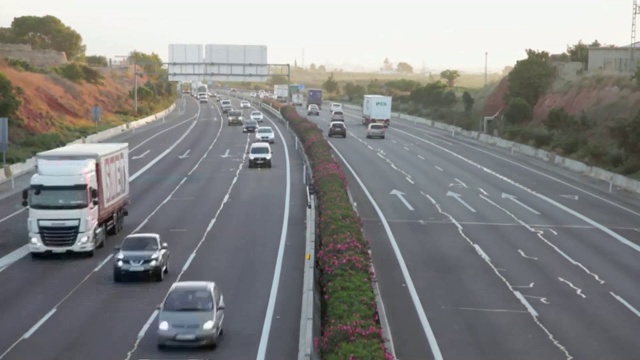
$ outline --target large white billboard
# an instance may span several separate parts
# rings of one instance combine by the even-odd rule
[[[169,44],[169,63],[168,65],[169,81],[179,81],[184,82],[199,81],[203,79],[203,75],[206,71],[206,68],[204,64],[204,50],[202,44]]]

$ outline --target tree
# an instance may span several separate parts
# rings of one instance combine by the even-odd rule
[[[34,50],[54,50],[64,52],[69,60],[80,60],[84,58],[86,47],[83,43],[81,35],[54,16],[48,15],[43,17],[33,16],[25,16],[14,18],[11,24],[10,28],[1,30],[0,39],[13,43],[30,44]]]
[[[511,98],[509,102],[505,111],[504,116],[508,123],[513,125],[517,125],[531,119],[533,112],[532,106],[524,99],[515,97],[517,98]]]
[[[393,71],[393,65],[388,58],[385,58],[382,69],[384,71]]]
[[[352,82],[347,82],[347,83],[343,85],[343,92],[349,99],[351,101],[358,99],[362,99],[364,97],[366,90],[363,85],[355,84]]]
[[[267,84],[272,85],[278,85],[287,84],[288,82],[288,78],[282,75],[274,75],[276,76],[272,76],[267,80]]]
[[[580,122],[573,116],[567,113],[564,108],[558,107],[560,108],[554,108],[549,111],[547,118],[544,124],[547,130],[551,132],[556,132],[568,134],[572,132],[580,130]]]
[[[4,74],[0,73],[0,117],[11,117],[15,115],[19,109],[21,104],[21,100],[18,97],[19,88],[14,88],[11,82]]]
[[[505,66],[502,71],[502,74],[503,76],[507,76],[513,69],[513,67],[511,66]]]
[[[412,102],[423,107],[433,107],[438,108],[455,106],[457,99],[454,91],[447,91],[447,85],[439,81],[437,81],[416,89],[412,91],[409,97]]]
[[[470,113],[475,102],[475,101],[472,97],[468,91],[464,91],[463,96],[462,94],[462,99],[464,106],[465,112]]]
[[[175,90],[175,86],[171,86],[171,84],[168,80],[168,74],[167,70],[162,68],[162,59],[155,53],[148,54],[133,50],[129,55],[127,60],[130,63],[136,64],[136,68],[141,65],[144,74],[150,78],[144,86],[146,86],[153,90],[154,94],[161,97],[172,95]],[[140,71],[137,68],[136,71]]]
[[[108,61],[106,57],[105,56],[91,55],[92,56],[87,56],[85,60],[86,60],[87,64],[91,66],[106,67],[108,66]]]
[[[508,76],[508,88],[510,97],[522,98],[533,108],[542,95],[546,92],[553,82],[555,75],[555,69],[548,63],[549,53],[545,51],[535,51],[527,48],[527,58],[523,60],[519,60]]]
[[[446,80],[447,82],[448,87],[453,87],[457,78],[461,77],[460,76],[459,72],[456,70],[445,70],[440,73],[441,78]]]
[[[297,60],[294,60],[294,68],[298,69],[296,68],[298,68]]]
[[[589,45],[584,44],[581,39],[578,43],[572,46],[567,46],[567,52],[566,52],[568,56],[570,61],[583,63],[585,67],[588,67],[588,55],[590,46],[596,48],[601,47],[601,44],[596,40]]]
[[[315,63],[311,63],[309,69],[311,71],[316,71],[317,69],[316,65]]]
[[[318,67],[318,71],[321,72],[327,72],[327,70],[325,66],[326,65],[321,65]]]
[[[322,88],[328,92],[329,93],[335,93],[339,91],[339,87],[338,83],[334,80],[334,76],[332,72],[324,83],[323,82]]]
[[[418,82],[413,80],[404,79],[400,79],[398,80],[394,80],[388,81],[385,85],[386,87],[394,89],[400,91],[405,92],[409,92],[421,86],[422,85]]]
[[[378,80],[379,79],[375,79],[371,81],[370,82],[367,86],[367,93],[370,94],[381,94],[382,92],[382,86]]]
[[[405,62],[399,62],[396,67],[396,71],[400,73],[410,74],[413,73],[413,67],[409,64]]]

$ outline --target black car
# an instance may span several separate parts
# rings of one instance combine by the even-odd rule
[[[246,133],[251,132],[255,132],[258,126],[258,125],[257,121],[253,120],[246,120],[244,123],[243,128],[243,132]]]
[[[239,125],[243,125],[243,120],[242,111],[234,109],[232,109],[228,111],[227,116],[227,120],[228,126]]]
[[[331,136],[337,135],[341,136],[346,139],[347,131],[344,122],[338,121],[334,121],[330,123],[330,124],[328,132],[328,137],[333,137]]]
[[[124,280],[126,275],[141,275],[153,277],[157,281],[162,281],[168,272],[169,254],[168,245],[161,242],[160,234],[148,233],[131,234],[125,238],[120,246],[115,246],[116,254],[114,257],[113,270],[113,277],[115,282],[120,282]]]

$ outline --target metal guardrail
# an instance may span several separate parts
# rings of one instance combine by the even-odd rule
[[[295,145],[303,160],[303,181],[305,185],[307,204],[305,258],[300,326],[298,360],[315,360],[321,358],[314,346],[314,335],[320,336],[320,308],[319,289],[316,288],[318,276],[315,264],[316,260],[315,254],[316,244],[316,205],[315,192],[313,184],[313,174],[309,160],[299,139],[290,127],[288,122],[279,111],[263,102],[258,98],[252,98],[241,93],[232,95],[229,91],[228,95],[238,99],[245,100],[267,111],[286,126],[287,131],[294,137]]]

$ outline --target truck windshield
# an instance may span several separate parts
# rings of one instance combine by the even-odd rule
[[[82,186],[76,187],[47,187],[30,188],[30,207],[34,209],[75,209],[86,208],[88,205],[88,193],[86,187]]]

